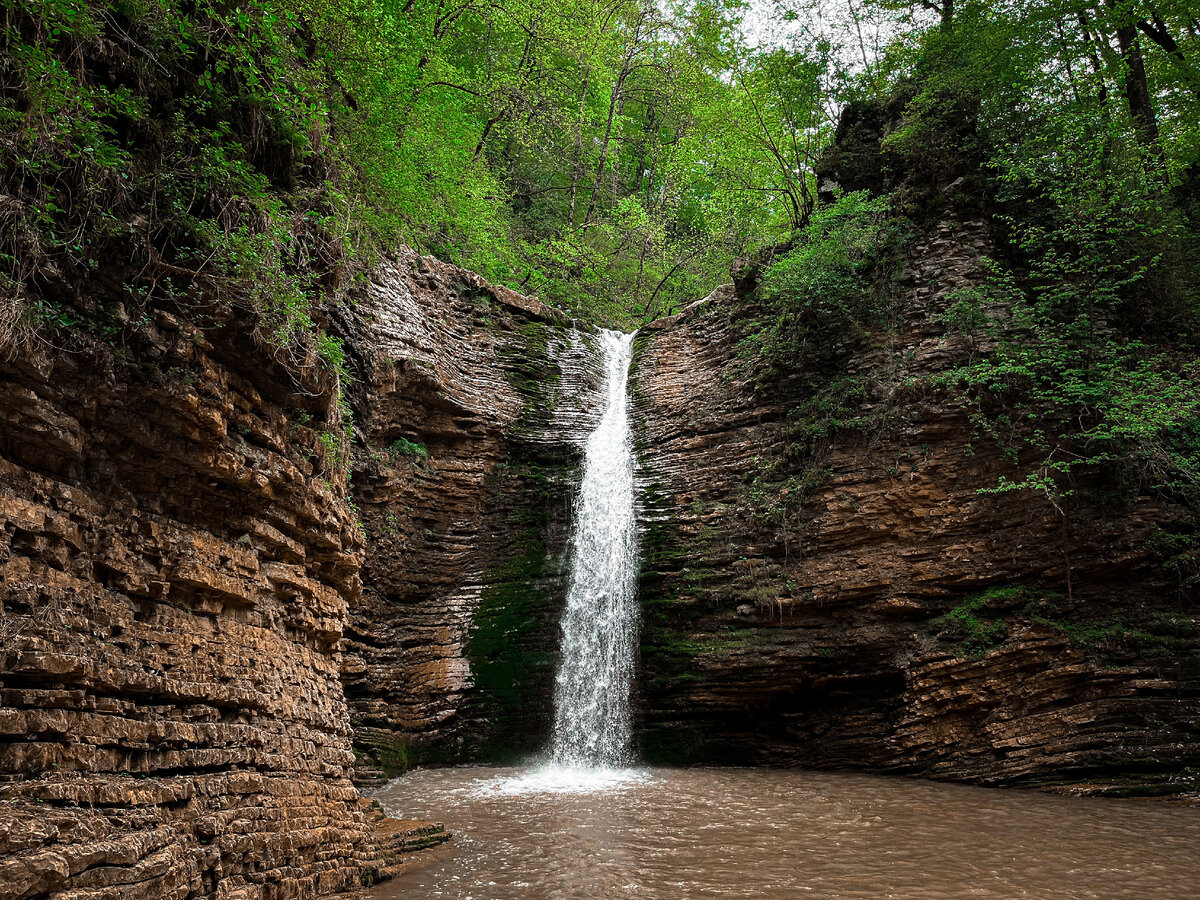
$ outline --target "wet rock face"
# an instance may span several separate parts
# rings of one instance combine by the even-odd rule
[[[365,782],[399,772],[414,761],[510,758],[541,749],[549,732],[560,613],[564,598],[570,499],[577,481],[582,444],[599,412],[594,396],[603,375],[592,336],[537,301],[487,284],[472,272],[407,253],[384,266],[339,319],[358,375],[352,397],[359,434],[352,483],[367,538],[363,597],[348,625],[343,675],[360,753],[359,778]]]
[[[359,595],[362,542],[344,495],[344,479],[329,462],[317,429],[330,430],[330,386],[296,380],[262,352],[252,357],[235,333],[207,337],[164,314],[147,331],[143,345],[116,349],[86,342],[71,350],[31,344],[0,368],[0,576],[5,606],[0,632],[0,890],[4,897],[111,896],[137,898],[317,896],[357,886],[377,868],[370,828],[350,779],[353,762],[349,719],[339,679],[339,645],[348,607]]]
[[[978,341],[947,335],[933,314],[947,291],[972,283],[990,244],[983,222],[949,220],[916,241],[894,335],[863,342],[821,377],[825,385],[849,378],[862,385],[858,428],[838,430],[815,454],[796,454],[796,422],[787,415],[812,397],[812,383],[784,376],[767,385],[752,385],[737,361],[740,317],[750,313],[731,290],[639,335],[634,388],[645,506],[642,665],[638,688],[643,748],[653,760],[863,767],[993,783],[1122,783],[1148,791],[1186,788],[1185,769],[1200,760],[1200,647],[1194,598],[1183,597],[1157,565],[1152,550],[1154,531],[1172,516],[1148,496],[1129,497],[1116,507],[1080,502],[1064,516],[1048,501],[1028,493],[980,494],[978,489],[1025,474],[971,425],[970,412],[941,394],[907,388],[921,376],[943,371],[986,349]]]

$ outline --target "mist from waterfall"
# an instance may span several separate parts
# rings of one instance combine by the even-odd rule
[[[573,511],[568,590],[561,630],[561,660],[555,684],[555,718],[551,755],[553,764],[575,768],[614,768],[632,763],[630,695],[634,670],[638,613],[636,598],[638,551],[635,508],[634,459],[627,390],[634,335],[602,330],[600,337],[605,367],[605,408],[598,425],[586,441],[581,484]]]

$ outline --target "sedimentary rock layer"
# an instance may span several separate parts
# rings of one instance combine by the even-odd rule
[[[598,416],[599,359],[590,334],[542,305],[444,263],[401,253],[331,317],[348,350],[355,441],[349,489],[338,456],[345,427],[328,377],[274,358],[236,321],[202,332],[163,313],[108,344],[76,333],[69,347],[28,344],[0,367],[0,571],[5,602],[0,653],[0,896],[273,897],[335,893],[390,869],[396,853],[439,837],[422,825],[378,839],[352,785],[352,732],[365,776],[396,773],[415,759],[503,758],[542,747],[549,725],[569,514],[582,442]],[[937,314],[948,292],[975,282],[990,244],[985,222],[952,217],[915,240],[894,327],[832,353],[827,371],[760,383],[739,357],[753,290],[724,291],[639,336],[633,376],[643,521],[642,640],[638,697],[641,744],[651,759],[865,767],[987,782],[1109,785],[1176,791],[1200,759],[1200,671],[1193,600],[1176,590],[1154,556],[1155,532],[1176,513],[1152,497],[1126,493],[1117,506],[1095,502],[1107,485],[1082,483],[1068,513],[1037,495],[979,493],[1023,472],[996,442],[983,439],[963,405],[927,379],[987,349],[985,338],[948,335]],[[798,439],[796,410],[819,395],[854,408],[855,425],[816,443]],[[858,399],[829,398],[830,384]]]
[[[358,599],[362,542],[344,494],[344,479],[325,447],[336,428],[332,386],[276,363],[235,324],[203,334],[163,312],[122,346],[60,331],[60,347],[33,338],[0,368],[0,576],[5,606],[0,636],[0,898],[316,897],[359,885],[378,869],[370,826],[350,779],[353,762],[349,719],[338,675],[339,643],[349,604]]]
[[[338,317],[358,376],[352,394],[358,438],[352,485],[367,537],[363,600],[351,615],[343,673],[360,751],[360,778],[397,773],[416,760],[503,759],[538,749],[548,733],[559,615],[565,591],[564,560],[571,492],[577,481],[581,445],[600,411],[595,396],[602,374],[592,334],[535,300],[488,284],[471,272],[410,253],[389,262]]]
[[[914,240],[893,327],[848,349],[814,380],[784,375],[758,385],[739,355],[744,318],[754,316],[752,288],[720,293],[682,314],[651,326],[639,337],[635,389],[646,510],[642,671],[639,687],[643,745],[653,759],[875,768],[986,782],[1064,783],[1080,779],[1157,791],[1185,788],[1200,756],[1200,651],[1194,600],[1182,595],[1154,558],[1154,536],[1174,513],[1135,489],[1113,506],[1098,501],[1111,486],[1082,479],[1068,509],[1035,492],[979,493],[1028,472],[980,429],[969,408],[927,378],[988,349],[976,339],[948,334],[939,317],[951,291],[976,283],[991,245],[984,221],[951,217]],[[835,383],[854,396],[855,423],[799,454],[814,396],[836,406]]]
[[[327,369],[275,357],[244,322],[198,329],[163,312],[107,343],[78,330],[60,333],[61,346],[33,341],[13,352],[0,371],[0,566],[5,604],[0,653],[0,896],[29,898],[92,890],[132,897],[312,896],[341,891],[392,870],[396,853],[428,842],[395,838],[396,826],[365,817],[354,788],[351,720],[339,676],[346,676],[366,777],[402,768],[409,750],[458,758],[534,749],[548,728],[569,497],[581,444],[598,409],[590,397],[601,377],[591,335],[536,301],[488,285],[471,273],[405,253],[383,264],[352,304],[332,311],[357,377],[350,396],[357,416],[353,501],[340,456],[347,426]]]

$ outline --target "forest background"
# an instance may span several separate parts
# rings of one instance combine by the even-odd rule
[[[847,102],[906,100],[907,126],[888,138],[890,152],[934,154],[952,133],[938,117],[951,111],[972,118],[977,151],[999,191],[1034,184],[1049,203],[1104,204],[1133,217],[1171,185],[1195,180],[1200,150],[1200,42],[1195,7],[1186,0],[1063,0],[895,3],[890,0],[787,0],[751,11],[736,0],[660,3],[649,0],[401,0],[263,0],[233,4],[38,0],[5,9],[2,128],[9,186],[3,259],[15,290],[88,262],[94,251],[77,238],[125,227],[143,247],[132,290],[170,289],[172,272],[151,272],[168,258],[219,286],[250,277],[261,284],[261,306],[304,307],[317,291],[295,220],[352,276],[397,242],[410,244],[586,318],[630,325],[676,310],[722,282],[733,259],[788,238],[808,224],[818,200],[813,170]],[[108,72],[81,69],[93,42],[107,43]],[[746,30],[769,39],[751,47]]]
[[[0,11],[0,351],[36,338],[67,347],[81,333],[121,350],[165,306],[203,325],[250,318],[263,347],[300,365],[326,366],[339,380],[353,377],[324,311],[401,243],[462,265],[585,320],[626,328],[677,311],[727,280],[740,259],[757,259],[763,270],[751,305],[739,309],[741,352],[760,379],[811,365],[815,343],[886,334],[909,239],[943,211],[945,191],[961,177],[975,214],[988,218],[996,249],[987,281],[929,310],[952,333],[988,337],[986,351],[933,386],[976,406],[981,430],[1014,444],[1028,474],[997,489],[1034,489],[1061,503],[1078,467],[1113,467],[1127,483],[1200,506],[1200,14],[1191,0],[784,0],[752,10],[737,0],[253,0],[247,3],[149,0],[6,0]],[[877,122],[871,177],[861,185],[826,184],[818,174],[856,123]],[[1167,537],[1182,580],[1197,581],[1196,522]]]

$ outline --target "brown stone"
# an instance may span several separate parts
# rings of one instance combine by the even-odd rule
[[[831,381],[852,372],[868,380],[867,431],[837,432],[815,459],[779,464],[792,450],[787,417],[812,388],[786,374],[761,387],[737,358],[745,303],[730,290],[683,314],[648,326],[639,340],[634,384],[639,456],[646,475],[649,548],[641,592],[646,614],[638,698],[644,747],[656,759],[884,769],[991,783],[1106,783],[1132,778],[1147,789],[1194,790],[1183,770],[1200,762],[1200,671],[1195,638],[1186,654],[1123,646],[1108,663],[1022,611],[1044,589],[1072,596],[1059,602],[1077,622],[1166,614],[1196,621],[1196,608],[1158,571],[1147,539],[1174,513],[1150,496],[1138,496],[1123,510],[1080,502],[1067,522],[1045,498],[1030,493],[980,494],[978,490],[1026,474],[972,427],[970,413],[944,392],[908,387],[987,349],[963,337],[945,335],[934,314],[945,292],[978,282],[991,243],[984,222],[946,220],[914,243],[895,333],[871,336],[821,379]],[[984,616],[1008,623],[1003,644],[975,659],[939,628],[937,618],[988,587],[1026,587],[1015,608],[989,610]],[[820,476],[804,503],[786,506],[788,483],[807,464]],[[769,510],[787,508],[786,523]]]
[[[316,429],[336,427],[331,387],[282,370],[267,358],[244,360],[238,342],[189,340],[177,331],[166,356],[141,364],[137,345],[124,356],[80,336],[72,353],[34,342],[0,368],[0,586],[5,601],[0,636],[0,897],[309,897],[346,890],[382,874],[381,846],[352,786],[351,727],[338,675],[342,627],[361,590],[362,541],[345,495],[344,478],[325,456]]]

